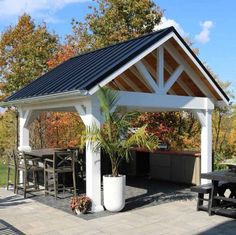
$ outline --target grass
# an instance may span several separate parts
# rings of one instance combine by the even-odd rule
[[[7,181],[7,168],[6,163],[2,160],[4,159],[0,159],[0,187],[5,186]]]

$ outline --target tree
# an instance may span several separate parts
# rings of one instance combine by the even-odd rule
[[[64,44],[66,45],[60,45],[57,50],[53,57],[47,62],[49,69],[51,69],[62,63],[72,57],[76,55],[76,51],[75,48],[70,45]]]
[[[5,149],[8,149],[15,148],[16,144],[16,115],[15,110],[7,109],[4,113],[0,114],[0,155],[4,152]]]
[[[147,131],[157,136],[162,142],[167,144],[170,147],[177,150],[192,149],[199,149],[199,142],[200,142],[199,137],[200,125],[190,113],[172,112],[162,112],[156,113],[150,112],[148,113],[143,113],[134,121],[134,126],[138,127],[146,125]],[[199,141],[195,141],[198,139]]]
[[[65,148],[78,146],[80,143],[81,135],[84,130],[84,125],[77,113],[48,112],[44,112],[30,125],[30,138],[31,142],[30,145],[34,148],[51,148],[60,147]]]
[[[56,35],[48,31],[45,23],[37,26],[35,24],[31,17],[27,14],[23,14],[19,19],[17,24],[13,28],[13,26],[8,27],[1,35],[0,42],[0,90],[2,94],[2,98],[19,89],[47,71],[48,69],[47,63],[54,53],[57,47],[58,43],[58,39]]]
[[[72,26],[73,34],[68,37],[70,44],[77,49],[77,53],[84,51],[95,49],[117,43],[118,42],[134,38],[143,34],[153,32],[155,25],[159,24],[163,13],[161,9],[151,0],[140,0],[136,1],[130,0],[93,0],[97,5],[94,7],[90,7],[93,12],[85,17],[85,22],[79,22],[73,19],[72,22]]]

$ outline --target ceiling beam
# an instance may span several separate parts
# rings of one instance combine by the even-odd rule
[[[141,74],[138,73],[137,69],[133,66],[128,69],[132,72],[130,73],[133,73],[136,77],[143,85],[144,86],[146,87],[149,92],[153,92],[153,89],[151,88],[150,87],[147,83],[146,80],[143,79],[141,75]]]
[[[120,77],[124,83],[125,83],[135,91],[142,91],[142,89],[137,86],[130,78],[123,73],[123,74],[120,75]]]

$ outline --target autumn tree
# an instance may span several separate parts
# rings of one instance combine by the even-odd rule
[[[52,56],[57,48],[58,42],[57,36],[55,34],[48,31],[45,23],[40,25],[36,25],[31,17],[27,14],[23,14],[19,19],[15,26],[10,26],[1,33],[0,40],[0,100],[24,86],[44,73],[48,70],[47,62]],[[0,122],[1,135],[0,140],[0,148],[3,149],[9,148],[15,146],[16,142],[16,126],[15,119],[16,115],[15,110],[9,110],[1,115]]]
[[[16,117],[15,112],[16,111],[9,109],[2,113],[0,115],[0,158],[5,149],[7,149],[12,148],[16,146]]]
[[[30,138],[31,142],[30,145],[34,148],[47,148],[60,147],[65,148],[78,146],[80,143],[81,135],[84,129],[84,125],[81,120],[79,114],[75,113],[67,112],[68,113],[60,112],[44,112],[30,125]]]
[[[140,0],[136,1],[130,0],[93,0],[95,4],[95,7],[89,6],[92,12],[86,15],[84,22],[79,22],[72,18],[72,34],[67,36],[66,41],[63,45],[59,46],[57,51],[53,57],[48,63],[49,68],[53,68],[73,56],[80,53],[110,45],[122,41],[128,40],[146,33],[151,33],[154,29],[155,25],[159,24],[163,13],[159,6],[157,6],[152,0]]]
[[[70,43],[77,48],[79,52],[98,48],[117,43],[118,42],[127,40],[153,31],[156,24],[159,24],[163,13],[161,9],[151,0],[140,0],[136,1],[130,0],[92,0],[97,4],[93,7],[90,7],[92,12],[85,17],[85,22],[79,22],[73,19],[72,24],[73,34],[68,37]]]
[[[2,94],[2,98],[19,89],[33,80],[47,71],[48,71],[47,63],[54,53],[57,47],[58,43],[58,39],[56,35],[48,31],[45,23],[40,25],[36,25],[32,19],[28,14],[23,14],[19,19],[15,26],[9,26],[6,30],[1,33],[0,42],[0,90]]]

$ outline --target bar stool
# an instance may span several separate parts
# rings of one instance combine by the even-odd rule
[[[75,197],[76,193],[76,186],[75,165],[75,155],[74,151],[59,151],[54,153],[53,158],[54,159],[45,159],[44,166],[44,177],[45,195],[49,194],[55,196],[56,200],[58,198],[58,194],[59,190],[63,190],[63,192],[68,189],[73,189],[73,193]],[[66,173],[70,173],[72,174],[73,182],[73,187],[67,187],[65,184],[65,174],[68,174]],[[59,177],[61,174],[63,178],[63,184],[59,184]]]
[[[15,194],[16,190],[16,182],[17,172],[16,174],[17,169],[16,160],[15,156],[14,151],[9,151],[8,149],[7,154],[7,190],[9,190],[9,187],[10,185],[13,186],[14,192]],[[14,174],[13,181],[11,178],[12,172]]]
[[[39,190],[38,178],[38,174],[40,171],[44,171],[44,168],[40,166],[39,165],[40,160],[39,158],[35,158],[29,155],[28,155],[24,152],[17,152],[19,153],[15,154],[16,162],[16,192],[17,194],[19,189],[23,189],[24,194],[24,198],[26,198],[26,193]],[[20,172],[23,172],[23,183],[20,183],[19,180],[19,176]],[[33,184],[30,184],[29,180],[29,176],[32,175],[33,179]]]

